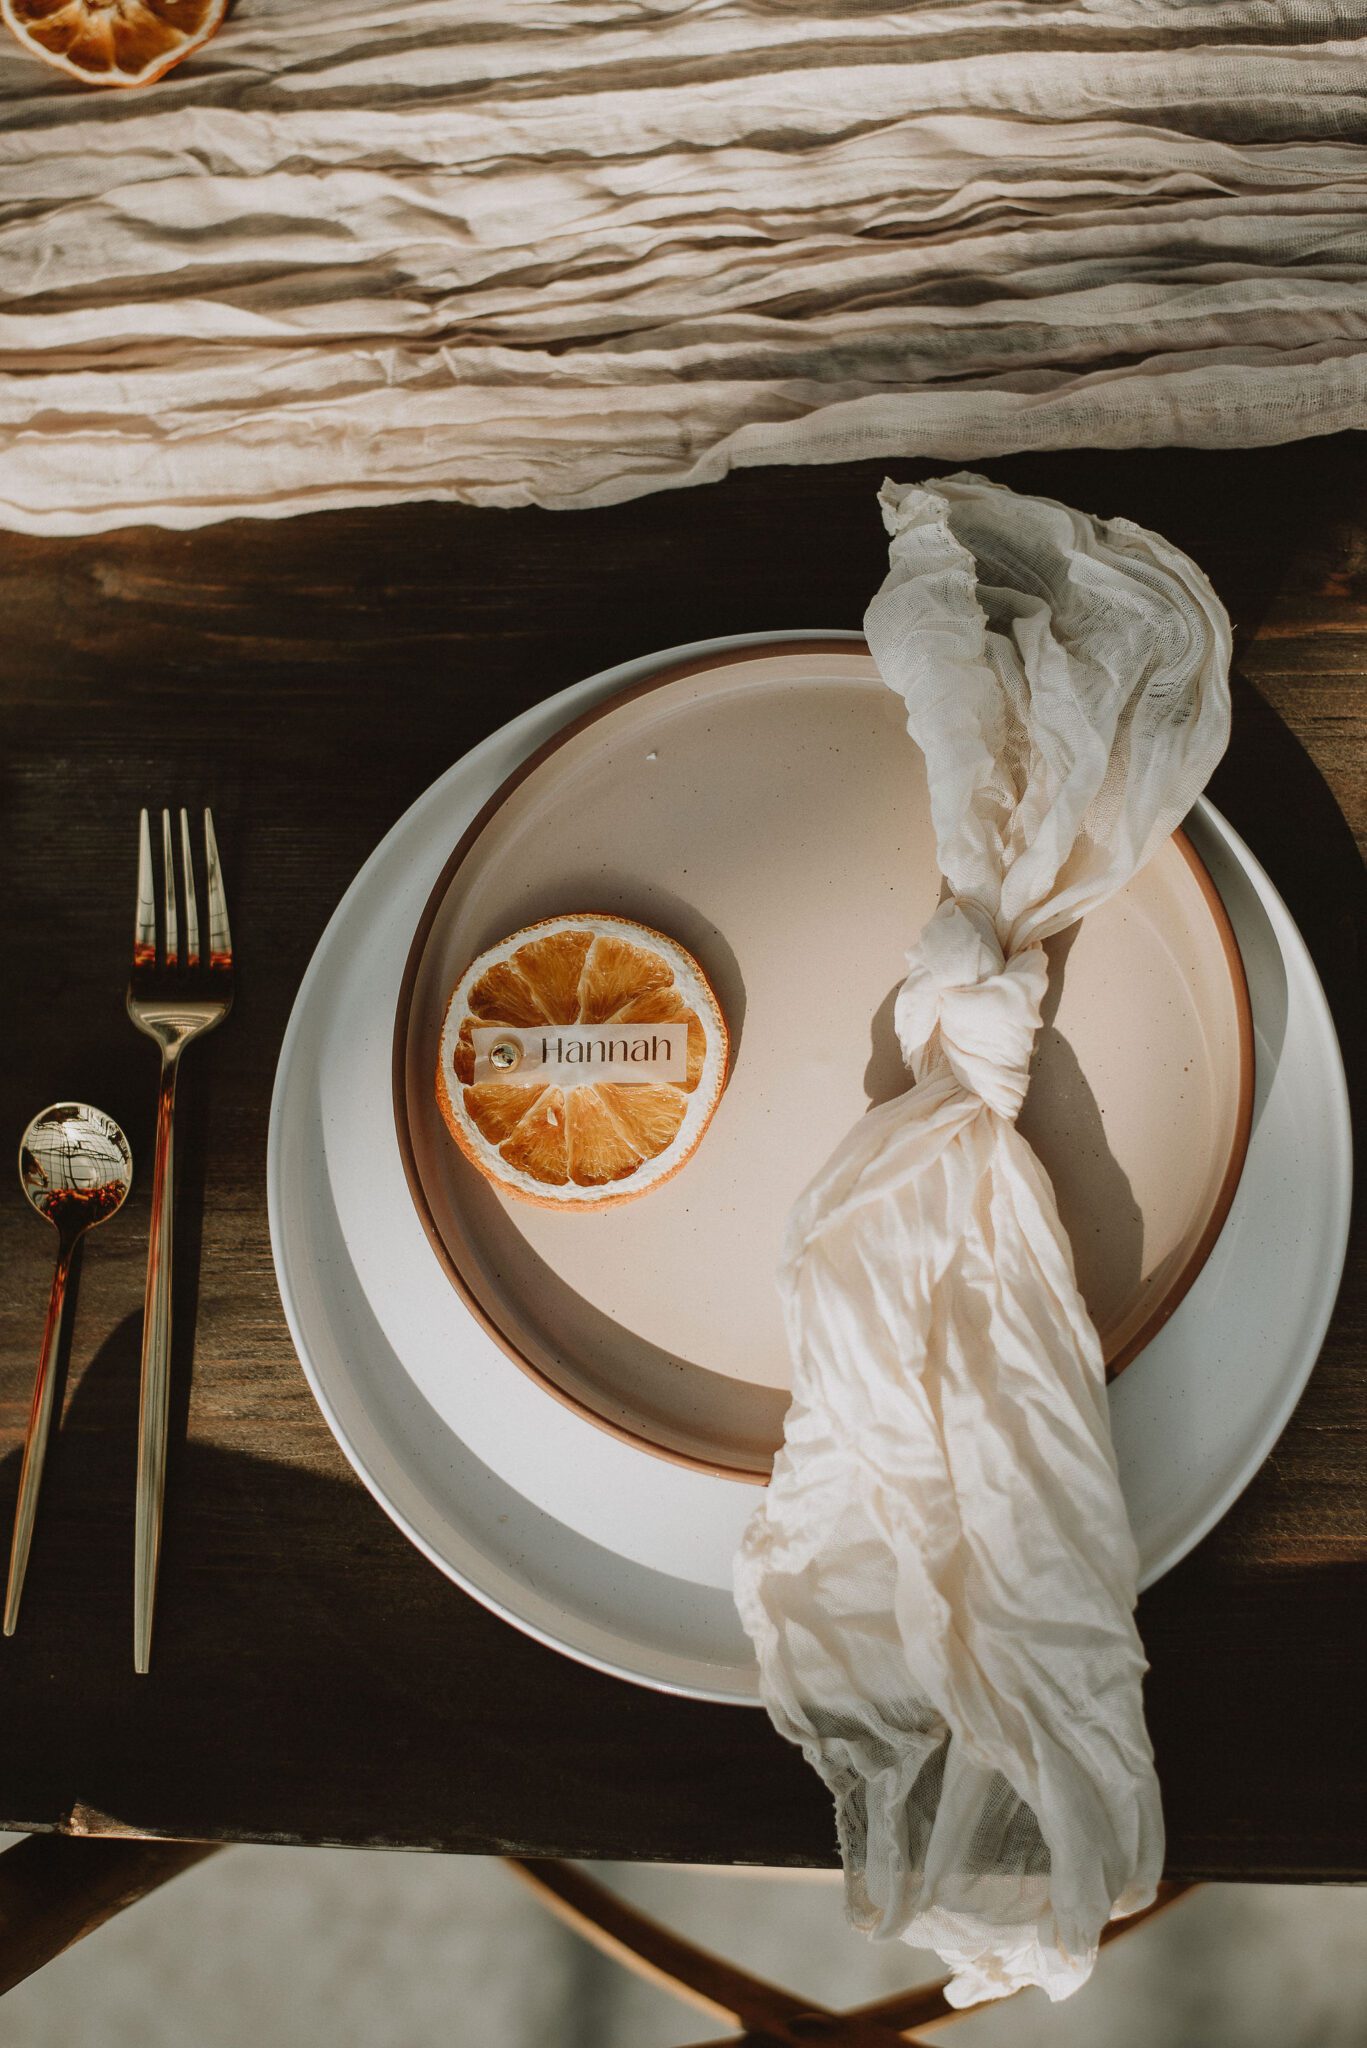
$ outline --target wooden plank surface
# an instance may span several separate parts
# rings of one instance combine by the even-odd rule
[[[234,1017],[184,1072],[178,1391],[154,1675],[135,1679],[130,1656],[134,1417],[149,1176],[90,1249],[76,1307],[63,1431],[53,1447],[19,1635],[0,1645],[0,1822],[20,1828],[772,1863],[834,1860],[827,1795],[761,1714],[666,1699],[578,1668],[522,1637],[463,1596],[408,1546],[352,1476],[309,1396],[276,1300],[266,1223],[263,1163],[271,1077],[295,990],[331,908],[388,825],[452,759],[526,705],[607,663],[698,637],[737,630],[858,625],[886,561],[874,496],[882,465],[746,473],[713,487],[588,514],[496,513],[421,505],[171,534],[147,528],[73,541],[1,535],[0,910],[9,976],[0,1133],[64,1094],[91,1098],[123,1121],[140,1161],[150,1160],[155,1055],[123,1019],[137,805],[213,802],[243,969]],[[1366,1878],[1367,1290],[1359,1241],[1327,1346],[1293,1422],[1257,1480],[1213,1535],[1141,1603],[1173,1876]],[[1207,567],[1240,629],[1235,739],[1212,792],[1270,869],[1309,939],[1358,1073],[1363,876],[1354,841],[1367,831],[1367,472],[1356,436],[1259,452],[1072,454],[983,465],[1013,485],[1157,525]],[[52,1248],[14,1186],[0,1201],[0,1525],[7,1531]]]

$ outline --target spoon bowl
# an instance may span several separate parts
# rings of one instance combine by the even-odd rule
[[[25,1196],[36,1211],[55,1226],[64,1239],[72,1242],[86,1229],[108,1219],[123,1205],[132,1183],[132,1153],[124,1133],[110,1116],[86,1103],[61,1102],[41,1111],[28,1125],[19,1148],[19,1173]]]

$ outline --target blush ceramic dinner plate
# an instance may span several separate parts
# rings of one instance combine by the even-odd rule
[[[781,1440],[790,1369],[775,1280],[785,1214],[847,1130],[868,1108],[907,1087],[891,1016],[909,945],[934,910],[941,888],[923,761],[895,698],[864,648],[755,646],[662,669],[573,721],[505,780],[461,836],[425,906],[403,975],[394,1036],[397,1137],[421,1222],[461,1298],[510,1356],[545,1389],[636,1446],[728,1477],[763,1482]],[[1188,838],[1179,834],[1113,902],[1052,943],[1049,997],[1021,1125],[1053,1180],[1087,1300],[1114,1372],[1141,1350],[1192,1284],[1226,1217],[1246,1154],[1253,1086],[1252,1030],[1244,972],[1226,912]],[[585,1214],[536,1207],[493,1189],[452,1141],[436,1101],[442,1027],[451,990],[477,955],[518,928],[571,912],[610,912],[671,934],[700,961],[726,1015],[733,1053],[725,1096],[702,1145],[682,1172],[641,1200]]]
[[[319,943],[298,994],[277,1068],[268,1147],[268,1201],[277,1278],[291,1335],[322,1413],[360,1478],[410,1541],[457,1584],[530,1635],[594,1667],[651,1687],[724,1703],[756,1702],[755,1664],[730,1597],[731,1559],[755,1498],[752,1488],[641,1451],[547,1394],[466,1307],[422,1225],[406,1179],[394,1116],[393,1053],[396,1004],[414,931],[458,840],[516,768],[579,714],[672,666],[746,650],[752,639],[679,648],[589,679],[523,714],[445,772],[394,827],[353,882]],[[1189,1551],[1249,1482],[1287,1421],[1323,1340],[1343,1264],[1351,1178],[1346,1093],[1333,1026],[1304,943],[1261,868],[1215,810],[1200,802],[1186,828],[1225,905],[1247,972],[1256,1046],[1252,1124],[1246,1162],[1224,1229],[1184,1300],[1111,1389],[1112,1424],[1125,1496],[1147,1585]],[[832,649],[859,649],[853,635],[829,635]]]

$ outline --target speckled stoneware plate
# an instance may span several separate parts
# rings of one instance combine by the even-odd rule
[[[561,1401],[639,1448],[727,1477],[763,1482],[780,1439],[790,1370],[773,1276],[786,1212],[845,1131],[869,1107],[906,1087],[891,1017],[907,951],[941,892],[922,756],[905,731],[904,710],[861,645],[760,645],[671,666],[583,713],[511,772],[465,830],[430,893],[403,974],[393,1050],[398,1145],[421,1222],[453,1286],[452,1319],[471,1310],[508,1356]],[[1049,998],[1021,1126],[1052,1177],[1084,1290],[1114,1373],[1148,1343],[1194,1282],[1230,1209],[1247,1148],[1253,1089],[1252,1029],[1244,970],[1227,914],[1191,842],[1179,833],[1119,896],[1052,943]],[[507,934],[544,917],[609,911],[667,932],[695,954],[720,998],[734,1045],[728,1087],[704,1142],[682,1173],[640,1200],[586,1215],[538,1209],[496,1192],[455,1148],[437,1108],[435,1082],[448,994],[473,957]]]

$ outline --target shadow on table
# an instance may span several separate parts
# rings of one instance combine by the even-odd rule
[[[819,1782],[760,1714],[668,1699],[585,1670],[527,1640],[469,1601],[406,1544],[356,1482],[188,1442],[174,1461],[153,1676],[139,1680],[131,1670],[132,1439],[139,1318],[118,1326],[75,1390],[36,1538],[28,1601],[18,1637],[0,1647],[0,1821],[94,1832],[135,1832],[694,1861],[833,1862],[830,1804]],[[1209,1542],[1143,1599],[1140,1621],[1153,1667],[1145,1693],[1164,1786],[1173,1873],[1233,1876],[1301,1869],[1343,1876],[1367,1818],[1358,1788],[1333,1769],[1308,1774],[1268,1752],[1268,1727],[1295,1728],[1296,1755],[1354,1755],[1364,1702],[1359,1653],[1343,1631],[1361,1569],[1332,1550],[1252,1574],[1229,1570],[1229,1543]],[[12,1498],[14,1455],[3,1473]]]
[[[1360,998],[1363,974],[1363,935],[1367,922],[1367,877],[1352,830],[1310,756],[1255,688],[1235,674],[1232,742],[1209,787],[1209,795],[1263,864],[1305,939],[1328,999],[1343,1051],[1355,1126],[1361,1139],[1364,1011]]]
[[[188,1440],[172,1444],[152,1675],[132,1672],[132,1554],[140,1314],[118,1324],[79,1379],[51,1451],[19,1633],[0,1647],[0,1822],[204,1836],[221,1834],[436,1847],[728,1860],[734,1832],[764,1861],[824,1862],[834,1854],[829,1804],[821,1787],[760,1714],[667,1698],[587,1670],[523,1636],[464,1595],[405,1541],[324,1441],[316,1468],[273,1462],[263,1421],[261,1457]],[[0,1514],[14,1501],[18,1448],[0,1465]]]

